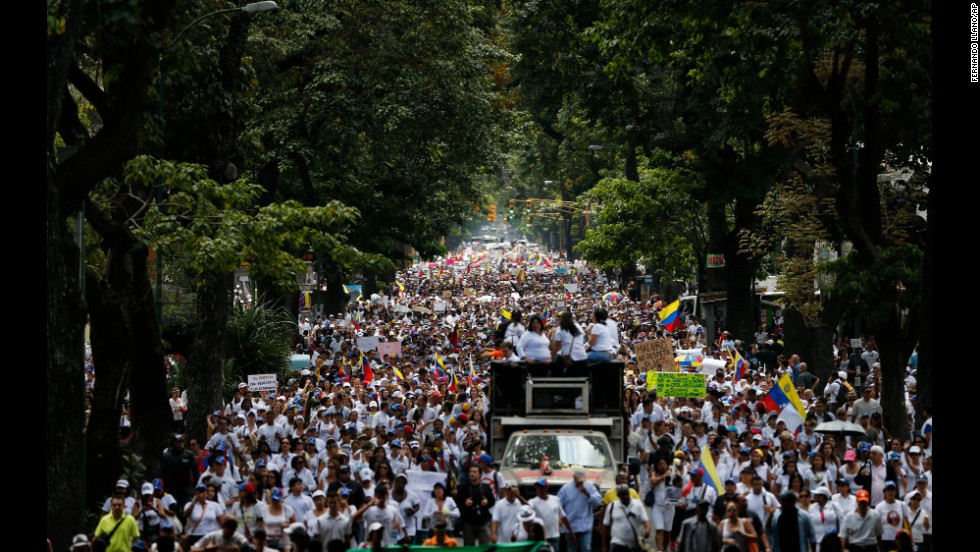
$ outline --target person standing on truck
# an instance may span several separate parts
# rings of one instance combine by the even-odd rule
[[[472,546],[478,541],[480,545],[491,544],[490,527],[491,511],[496,502],[492,491],[489,486],[481,481],[481,472],[479,466],[471,465],[468,472],[469,478],[460,484],[457,490],[455,501],[459,505],[463,527],[464,546]]]

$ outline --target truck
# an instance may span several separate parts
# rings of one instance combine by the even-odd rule
[[[549,481],[549,493],[556,494],[563,484],[572,480],[575,468],[584,468],[587,479],[603,493],[615,486],[615,477],[626,460],[627,436],[629,427],[623,404],[623,362],[606,362],[589,365],[589,377],[541,377],[523,363],[493,362],[491,366],[491,389],[489,449],[504,479],[516,482],[522,496],[529,498],[535,496],[534,483],[543,477]]]

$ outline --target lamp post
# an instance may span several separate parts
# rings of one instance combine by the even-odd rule
[[[163,131],[165,126],[164,109],[163,54],[181,38],[188,30],[204,20],[217,15],[235,12],[242,12],[248,14],[277,10],[279,7],[275,1],[267,0],[248,4],[240,7],[219,10],[200,16],[184,27],[176,34],[170,45],[162,49],[159,55],[158,66],[158,112],[161,123],[161,157],[163,153],[163,143],[165,139]],[[162,252],[156,251],[156,313],[158,328],[162,328],[162,311],[163,307],[162,284]],[[156,184],[156,200],[159,208],[163,201],[163,188],[162,177],[158,176]]]

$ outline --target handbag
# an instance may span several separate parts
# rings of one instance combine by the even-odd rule
[[[644,497],[643,501],[646,506],[650,507],[654,506],[655,502],[655,492],[652,486],[647,492]]]
[[[630,519],[634,514],[627,511],[625,507],[621,505],[626,515],[626,519],[628,524],[632,530],[641,552],[656,552],[656,548],[644,539],[641,539],[635,527]]]

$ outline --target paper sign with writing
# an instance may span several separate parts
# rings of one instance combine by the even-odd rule
[[[726,361],[710,358],[703,358],[700,370],[701,373],[713,377],[719,368],[725,369],[727,365]]]
[[[391,341],[387,342],[379,342],[377,345],[377,350],[380,356],[388,355],[390,359],[391,357],[400,357],[402,353],[402,344],[398,341]]]
[[[373,350],[377,350],[380,339],[378,336],[371,336],[367,337],[363,337],[357,338],[357,346],[360,351],[365,352]]]
[[[850,343],[851,348],[860,349],[861,347],[861,342],[859,338],[855,339],[856,338],[851,338]]]
[[[274,391],[278,390],[278,386],[276,374],[253,374],[248,376],[248,387],[251,392]]]
[[[656,388],[659,397],[705,398],[706,390],[706,376],[702,374],[697,374],[670,372],[646,372],[647,390]]]
[[[578,284],[572,283],[570,284],[565,284],[564,286],[565,290],[569,292],[570,293],[577,293],[579,290]]]
[[[656,339],[645,342],[637,343],[635,347],[637,358],[637,362],[640,372],[653,371],[667,371],[672,372],[677,370],[674,360],[674,354],[672,349],[671,342],[665,339]]]
[[[436,302],[434,305],[433,310],[437,312],[441,312],[446,311],[447,307],[447,303],[443,302]]]

